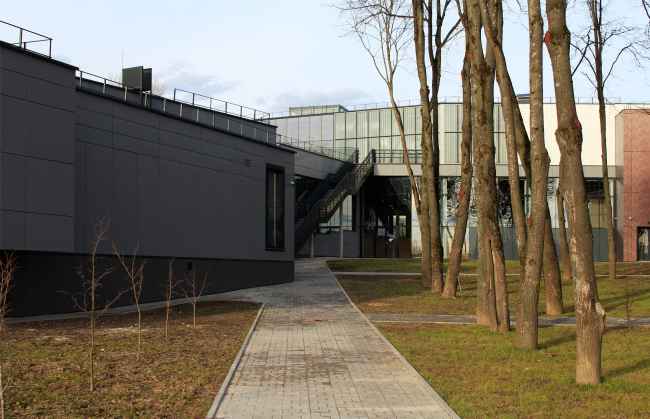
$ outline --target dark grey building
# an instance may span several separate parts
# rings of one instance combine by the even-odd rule
[[[72,300],[63,292],[80,292],[81,281],[74,268],[86,262],[93,238],[93,220],[110,219],[109,237],[100,248],[102,267],[116,266],[116,259],[111,256],[111,244],[128,256],[139,245],[137,256],[147,259],[142,297],[143,302],[163,299],[159,284],[166,277],[168,260],[173,258],[176,278],[195,268],[198,276],[210,269],[208,293],[293,281],[294,265],[294,151],[275,145],[275,127],[261,121],[160,97],[91,77],[66,64],[4,42],[0,43],[0,247],[17,252],[20,265],[10,299],[14,316],[74,311]],[[104,282],[100,298],[108,298],[127,286],[123,273],[117,268]],[[128,297],[118,303],[129,304]]]

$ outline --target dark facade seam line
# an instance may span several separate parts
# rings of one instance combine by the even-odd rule
[[[25,154],[20,154],[12,152],[4,151],[0,151],[0,153],[8,155],[10,155],[18,157],[23,157],[38,160],[50,162],[59,164],[63,164],[67,165],[74,166],[74,163],[65,162],[57,160],[48,159],[40,157],[37,157]]]
[[[17,100],[23,101],[26,103],[49,107],[50,108],[70,113],[75,114],[75,112],[70,110],[51,105],[33,101],[25,98],[21,98],[10,95],[3,93],[0,95],[4,96]]]
[[[172,160],[156,156],[135,152],[130,150],[126,150],[112,146],[110,147],[80,140],[76,140],[76,142],[87,144],[94,146],[112,150],[116,150],[127,153],[155,158],[159,159],[160,161],[164,161],[182,164],[189,166],[207,170],[215,171],[221,173],[233,174],[234,175],[250,179],[259,180],[265,180],[262,178],[248,176],[233,172],[230,172],[226,170],[219,169],[219,170],[208,167],[185,162],[176,160]],[[251,166],[255,168],[262,169],[262,167],[256,166]],[[224,159],[225,160],[237,163],[236,161]],[[217,157],[215,156],[209,156],[212,157]]]
[[[125,104],[174,119],[210,129],[230,135],[242,139],[278,149],[282,150],[282,149],[282,148],[272,144],[244,136],[235,132],[229,131],[200,122],[195,121],[155,109],[146,107],[142,105],[123,100],[118,98],[96,92],[75,86],[75,88],[79,91],[108,99],[117,102]],[[295,153],[294,151],[288,150],[283,150],[284,152]]]

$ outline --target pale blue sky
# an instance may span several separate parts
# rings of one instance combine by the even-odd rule
[[[120,70],[123,50],[125,67],[140,65],[153,68],[153,72],[171,88],[177,87],[266,111],[286,111],[289,106],[336,104],[348,105],[386,101],[388,97],[385,85],[376,73],[367,54],[353,37],[342,37],[338,12],[324,2],[305,0],[254,1],[240,2],[187,0],[182,2],[143,0],[119,1],[35,0],[0,0],[0,19],[53,38],[53,55],[88,72],[101,75]],[[517,93],[527,93],[528,54],[527,50],[528,34],[521,21],[526,19],[511,15],[506,28],[505,47],[510,69]],[[624,64],[610,87],[609,96],[621,97],[623,101],[650,101],[649,80],[639,71],[628,72],[629,65]],[[441,96],[456,96],[460,94],[459,66],[462,52],[459,45],[448,52]],[[398,100],[417,99],[419,86],[416,76],[404,70],[397,81],[396,96]],[[593,97],[592,89],[582,76],[576,76],[576,96]],[[550,63],[546,60],[546,96],[553,96]],[[628,12],[629,2],[617,2],[618,13],[640,16],[640,9]],[[0,38],[15,42],[6,31],[0,31]]]

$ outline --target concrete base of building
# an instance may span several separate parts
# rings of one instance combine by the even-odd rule
[[[83,291],[82,279],[79,273],[80,265],[86,279],[90,279],[90,262],[87,254],[68,254],[26,251],[16,251],[19,266],[13,281],[14,286],[9,295],[10,308],[12,317],[67,313],[80,311],[70,296]],[[178,282],[174,299],[181,297],[181,282],[194,271],[200,283],[208,272],[204,294],[212,294],[249,288],[293,282],[294,278],[294,261],[241,260],[176,258],[173,263],[174,280]],[[97,307],[101,307],[131,285],[125,277],[125,270],[114,255],[102,255],[97,264],[99,273],[111,269],[113,270],[101,280],[101,287],[97,289]],[[169,262],[171,258],[155,257],[148,257],[146,262],[140,302],[147,303],[165,300],[164,285],[168,279]],[[133,293],[125,293],[114,303],[113,308],[133,304]],[[145,257],[137,257],[136,264],[142,263]],[[82,304],[82,296],[77,300]]]

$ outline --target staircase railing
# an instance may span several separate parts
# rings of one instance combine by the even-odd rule
[[[375,151],[372,150],[361,163],[356,166],[354,171],[346,173],[337,185],[333,188],[319,200],[318,205],[311,207],[300,224],[295,228],[295,252],[297,253],[307,241],[311,235],[316,229],[319,223],[327,221],[342,203],[346,196],[355,194],[372,171],[373,166],[375,159]]]
[[[355,150],[334,175],[329,174],[309,196],[306,200],[297,202],[294,211],[294,220],[297,220],[306,216],[307,212],[316,206],[326,191],[338,184],[349,171],[358,161],[358,150]]]

